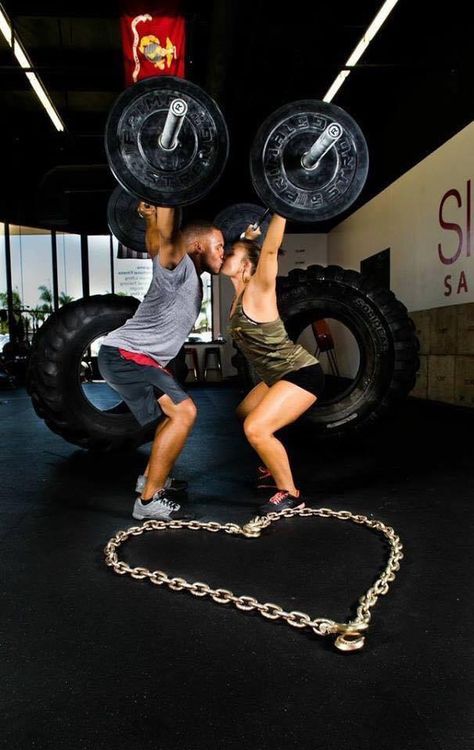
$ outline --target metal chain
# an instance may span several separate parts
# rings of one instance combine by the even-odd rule
[[[302,629],[308,627],[319,636],[336,635],[335,646],[342,651],[356,651],[363,647],[365,640],[363,633],[367,630],[371,617],[371,611],[380,597],[386,595],[400,567],[403,547],[394,530],[380,521],[346,511],[336,511],[329,508],[306,508],[299,510],[286,510],[256,517],[243,526],[232,523],[222,524],[215,522],[147,520],[142,526],[135,526],[117,532],[105,546],[105,563],[120,575],[129,575],[136,580],[147,579],[155,585],[165,585],[174,591],[188,591],[196,597],[208,596],[218,604],[232,604],[238,609],[245,612],[255,610],[269,620],[283,620],[293,627]],[[290,518],[295,516],[333,518],[366,526],[382,533],[390,544],[390,554],[386,568],[368,591],[360,597],[355,619],[342,624],[326,618],[311,618],[308,614],[298,611],[286,611],[278,605],[270,602],[262,603],[250,596],[235,596],[232,591],[221,588],[213,589],[205,583],[199,581],[191,583],[180,577],[172,577],[160,570],[151,571],[144,567],[131,567],[117,557],[117,549],[131,537],[155,530],[175,529],[202,530],[214,533],[221,531],[233,535],[241,535],[248,538],[258,538],[263,530],[283,518]]]

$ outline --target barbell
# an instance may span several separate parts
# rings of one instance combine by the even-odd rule
[[[228,130],[222,113],[215,101],[194,83],[171,76],[160,76],[145,79],[128,88],[118,97],[109,115],[106,128],[105,145],[110,168],[120,185],[131,195],[154,205],[183,206],[199,201],[210,191],[222,174],[228,157],[229,145]],[[264,205],[272,211],[294,221],[315,222],[331,219],[349,208],[359,195],[366,181],[369,160],[367,144],[360,128],[351,116],[341,108],[331,103],[308,99],[290,103],[273,112],[259,128],[250,152],[250,172],[254,188]]]

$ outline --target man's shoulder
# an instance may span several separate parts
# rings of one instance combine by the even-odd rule
[[[167,266],[162,265],[158,257],[153,259],[153,279],[159,282],[164,281],[169,284],[172,283],[181,284],[195,280],[199,287],[202,283],[201,278],[191,257],[186,253],[175,265],[171,263]]]

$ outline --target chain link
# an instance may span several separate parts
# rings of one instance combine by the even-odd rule
[[[363,647],[366,638],[361,634],[366,631],[371,620],[372,610],[380,596],[385,596],[389,590],[389,583],[394,581],[403,556],[401,542],[394,529],[380,521],[346,511],[336,511],[329,508],[305,508],[298,510],[286,510],[256,517],[242,527],[233,523],[221,524],[217,522],[147,520],[142,525],[119,531],[109,540],[104,549],[106,565],[112,568],[119,575],[127,574],[137,580],[149,579],[155,585],[165,585],[173,591],[188,591],[196,597],[209,597],[219,605],[232,604],[238,609],[245,612],[255,610],[266,619],[276,621],[280,619],[297,629],[309,628],[319,636],[336,635],[335,646],[342,651],[355,651]],[[355,619],[342,624],[326,618],[311,618],[308,614],[298,611],[287,612],[278,605],[270,602],[262,603],[249,595],[235,596],[233,592],[223,588],[213,589],[205,583],[198,581],[191,583],[180,577],[170,577],[162,570],[151,571],[144,567],[132,567],[118,559],[116,550],[131,537],[141,535],[149,531],[170,529],[202,530],[214,533],[221,531],[231,535],[239,535],[249,538],[258,538],[263,530],[283,518],[291,518],[297,516],[305,518],[313,517],[332,518],[364,525],[383,534],[390,546],[390,554],[386,568],[372,586],[360,597]]]

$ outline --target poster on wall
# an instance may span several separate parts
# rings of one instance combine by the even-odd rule
[[[152,263],[150,259],[146,260],[129,259],[123,258],[114,263],[114,282],[115,294],[123,294],[135,297],[141,301],[144,297],[150,285],[152,278]]]

